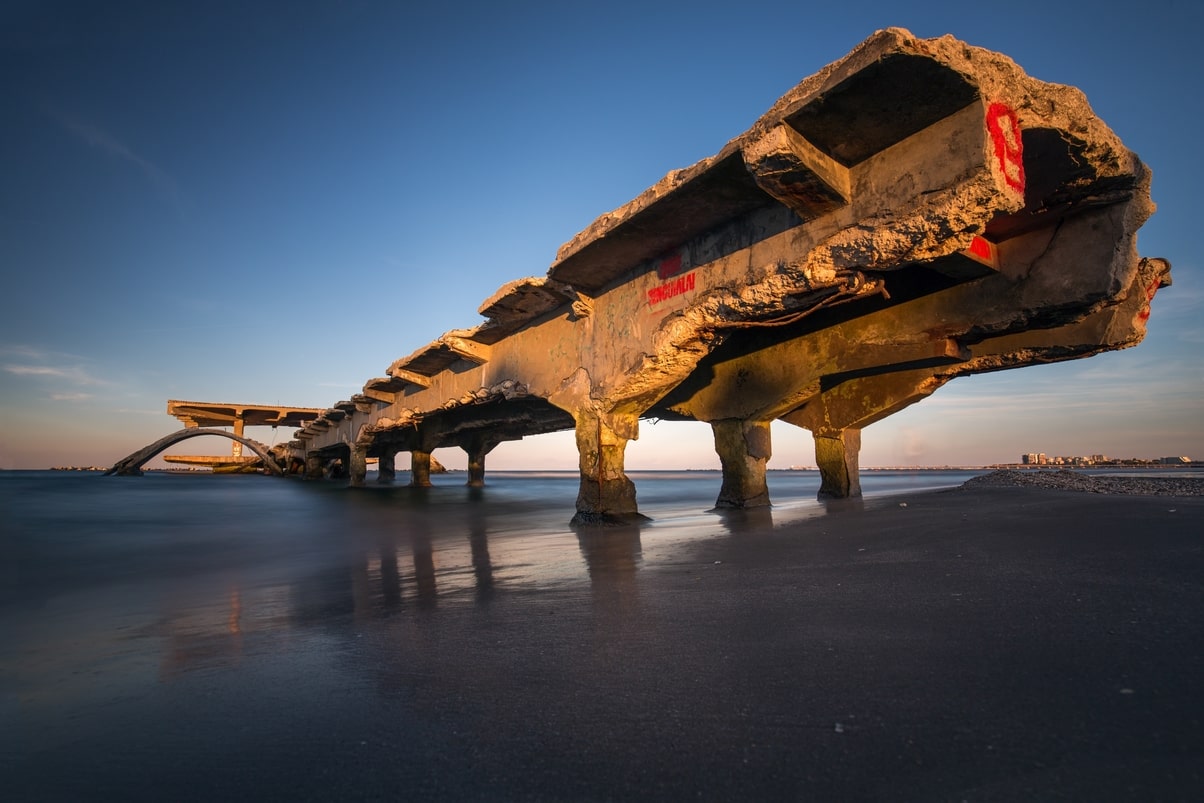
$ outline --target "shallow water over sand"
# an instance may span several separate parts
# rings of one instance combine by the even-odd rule
[[[19,800],[140,799],[396,799],[431,793],[445,799],[640,797],[687,794],[721,798],[744,788],[790,792],[808,772],[793,751],[877,726],[854,719],[893,708],[854,700],[939,684],[932,667],[963,653],[957,637],[933,638],[930,613],[979,593],[981,582],[959,573],[962,548],[917,551],[916,542],[942,533],[877,530],[844,536],[842,511],[892,510],[900,523],[923,507],[923,491],[956,486],[977,472],[865,472],[865,500],[821,506],[816,472],[770,472],[774,508],[723,514],[708,510],[721,483],[717,472],[635,472],[641,510],[654,520],[635,529],[570,529],[578,478],[572,473],[493,473],[483,491],[466,489],[463,473],[435,477],[436,487],[366,487],[252,476],[157,474],[134,478],[43,472],[0,472],[3,554],[0,558],[0,780]],[[862,776],[833,743],[805,760],[837,779],[829,791]],[[689,742],[692,761],[714,754],[715,767],[679,765],[677,746]],[[977,614],[992,622],[1000,602],[984,599]],[[982,558],[983,578],[996,576],[999,557]],[[1002,595],[1036,605],[1027,573],[1022,596]],[[912,594],[922,595],[910,609],[895,610]],[[743,778],[738,767],[761,768]]]

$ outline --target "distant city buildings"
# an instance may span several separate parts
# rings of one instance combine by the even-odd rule
[[[1020,465],[1092,466],[1127,465],[1188,465],[1194,462],[1190,457],[1182,456],[1173,456],[1149,459],[1139,458],[1117,458],[1111,459],[1102,454],[1095,454],[1088,456],[1060,456],[1050,457],[1045,453],[1027,453],[1020,456]]]

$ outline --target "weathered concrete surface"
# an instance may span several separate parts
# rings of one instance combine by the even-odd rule
[[[769,502],[763,481],[770,421],[780,418],[813,430],[827,494],[857,494],[857,452],[861,428],[926,396],[954,376],[1085,356],[1141,341],[1153,293],[1170,282],[1168,263],[1138,257],[1135,232],[1152,212],[1148,170],[1095,115],[1078,89],[1031,79],[1008,58],[946,37],[924,41],[894,28],[875,34],[844,58],[805,80],[714,156],[670,174],[628,204],[601,217],[562,247],[546,276],[512,280],[482,304],[480,326],[450,331],[406,357],[301,430],[288,446],[294,461],[348,459],[353,446],[372,457],[396,449],[414,452],[414,482],[427,482],[424,463],[433,449],[456,445],[470,453],[470,483],[484,482],[484,454],[497,443],[543,432],[574,428],[580,461],[579,522],[638,517],[635,489],[622,467],[626,443],[636,438],[641,416],[712,422],[725,474],[718,505],[744,508]]]
[[[168,400],[167,405],[168,414],[180,420],[187,428],[233,426],[240,422],[246,426],[281,426],[294,427],[303,426],[325,412],[319,408],[291,407],[276,405],[265,405]]]

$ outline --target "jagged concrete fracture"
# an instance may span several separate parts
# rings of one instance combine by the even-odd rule
[[[481,305],[481,325],[448,332],[367,382],[362,393],[326,411],[288,443],[289,456],[315,474],[337,457],[362,484],[366,457],[412,451],[415,482],[427,482],[425,464],[434,449],[457,444],[470,454],[470,482],[483,483],[486,454],[500,442],[538,433],[574,428],[581,470],[576,521],[594,522],[637,517],[636,488],[624,472],[624,450],[645,418],[711,422],[723,468],[719,506],[768,505],[769,423],[778,418],[813,431],[825,496],[858,494],[857,457],[862,428],[924,397],[956,376],[1081,357],[1141,341],[1154,292],[1170,283],[1168,262],[1137,256],[1135,233],[1152,212],[1149,171],[1094,114],[1079,90],[1030,78],[1007,57],[945,37],[925,41],[893,28],[876,33],[844,58],[803,81],[714,156],[669,174],[630,203],[601,217],[561,248],[546,276],[511,281]]]

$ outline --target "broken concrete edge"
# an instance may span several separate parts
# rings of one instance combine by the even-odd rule
[[[967,45],[948,35],[934,39],[919,39],[903,28],[888,28],[875,33],[843,58],[823,68],[790,90],[745,132],[729,141],[717,154],[670,173],[628,203],[604,214],[560,247],[547,275],[555,279],[557,268],[595,242],[612,235],[640,213],[678,192],[727,158],[750,147],[809,104],[819,101],[849,78],[889,55],[911,55],[929,58],[972,83],[981,99],[1006,102],[1019,116],[1019,125],[1024,126],[1026,112],[1040,107],[1036,117],[1081,139],[1097,152],[1090,153],[1092,163],[1110,168],[1100,175],[1101,180],[1114,176],[1139,175],[1148,172],[1141,162],[1091,110],[1083,93],[1074,87],[1043,82],[1028,76],[1012,59],[985,49]],[[1048,98],[1052,89],[1059,98]]]

